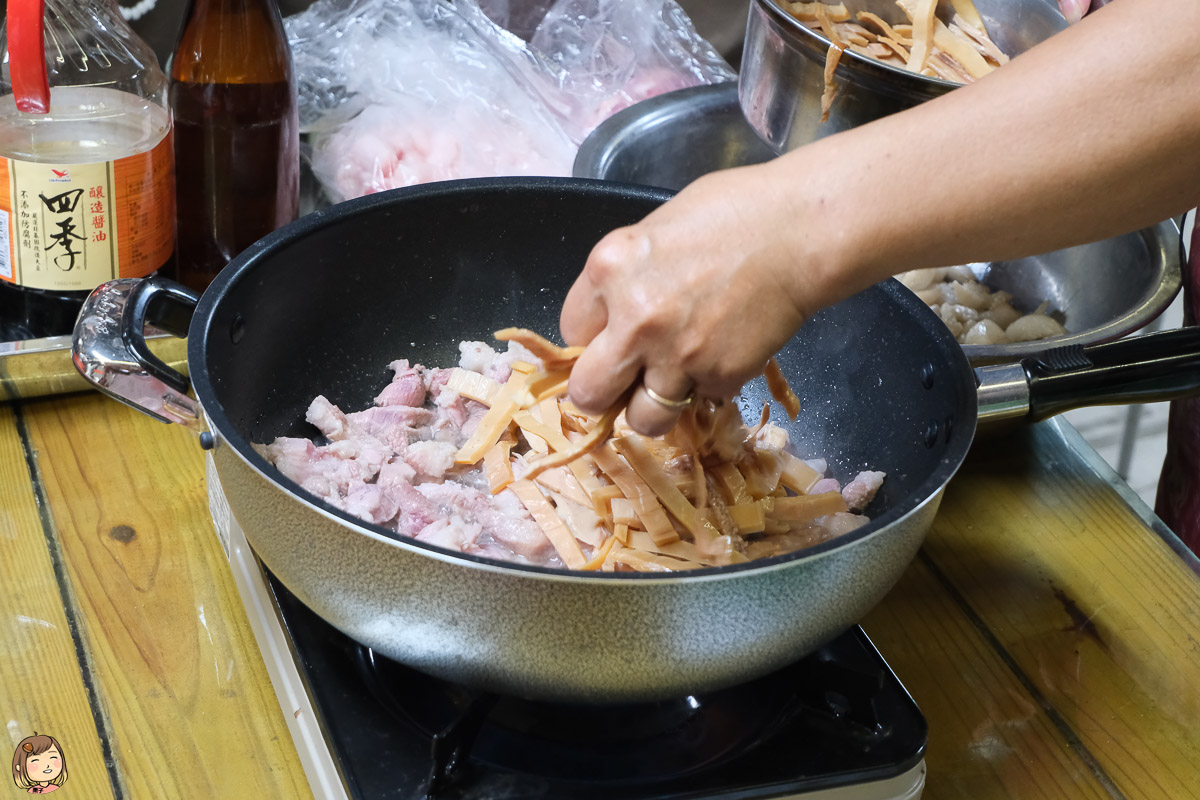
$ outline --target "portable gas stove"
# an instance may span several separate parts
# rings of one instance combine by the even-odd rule
[[[336,630],[297,600],[260,562],[228,508],[210,458],[207,471],[210,508],[256,638],[316,800],[511,800],[530,798],[553,800],[735,800],[917,800],[924,788],[927,727],[920,710],[861,629],[854,628],[811,655],[775,673],[729,689],[662,702],[599,707],[536,702],[473,691],[383,658]]]

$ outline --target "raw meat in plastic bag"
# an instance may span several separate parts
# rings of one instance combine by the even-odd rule
[[[697,33],[675,0],[484,0],[485,6],[468,0],[318,0],[308,10],[285,20],[296,65],[300,97],[301,129],[310,137],[312,172],[333,202],[374,192],[436,180],[507,175],[570,176],[578,145],[604,118],[631,104],[671,89],[735,79],[736,74]]]
[[[442,3],[419,0],[357,0],[334,14],[338,4],[321,2],[287,21],[301,93],[301,130],[311,134],[313,173],[334,202],[374,192],[433,180],[500,175],[569,175],[576,146],[531,86],[533,72],[542,69],[523,52],[524,43],[478,14],[472,19]]]
[[[575,140],[580,143],[599,123],[630,105],[668,91],[737,79],[734,71],[706,41],[698,35],[684,10],[673,0],[559,0],[552,5],[530,39],[530,46],[559,68],[565,105],[570,110],[562,122]]]
[[[515,119],[500,119],[482,107],[464,105],[431,113],[416,102],[371,105],[328,137],[314,154],[314,172],[335,201],[403,186],[440,180],[499,175],[556,175],[569,175],[572,149],[562,137],[537,131]]]

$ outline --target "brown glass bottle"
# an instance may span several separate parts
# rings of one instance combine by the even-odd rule
[[[175,280],[201,292],[231,259],[266,234],[297,218],[299,199],[299,141],[295,74],[282,20],[275,0],[191,0],[170,65],[169,99],[175,126],[177,237]]]

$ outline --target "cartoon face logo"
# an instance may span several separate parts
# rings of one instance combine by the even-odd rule
[[[35,733],[19,742],[13,757],[13,778],[17,787],[25,790],[30,794],[43,794],[55,791],[64,784],[67,778],[67,768],[61,746],[54,737]]]

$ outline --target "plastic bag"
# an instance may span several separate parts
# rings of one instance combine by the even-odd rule
[[[285,21],[297,69],[302,132],[308,134],[312,172],[333,202],[387,189],[438,180],[506,175],[569,176],[578,145],[603,119],[630,104],[670,89],[735,79],[735,73],[699,35],[674,0],[516,0],[457,0],[453,5],[439,0],[318,0],[308,10]]]
[[[555,64],[560,70],[560,86],[569,109],[563,125],[578,143],[601,122],[629,105],[672,90],[736,79],[736,73],[695,30],[687,14],[674,0],[560,0],[552,5],[530,39],[530,46]]]
[[[505,174],[563,174],[563,165],[570,163],[573,144],[531,85],[543,68],[524,53],[524,42],[490,22],[480,11],[469,18],[460,10],[432,0],[320,0],[303,13],[286,19],[298,79],[301,131],[310,134],[312,172],[332,202],[400,186],[452,178]]]

